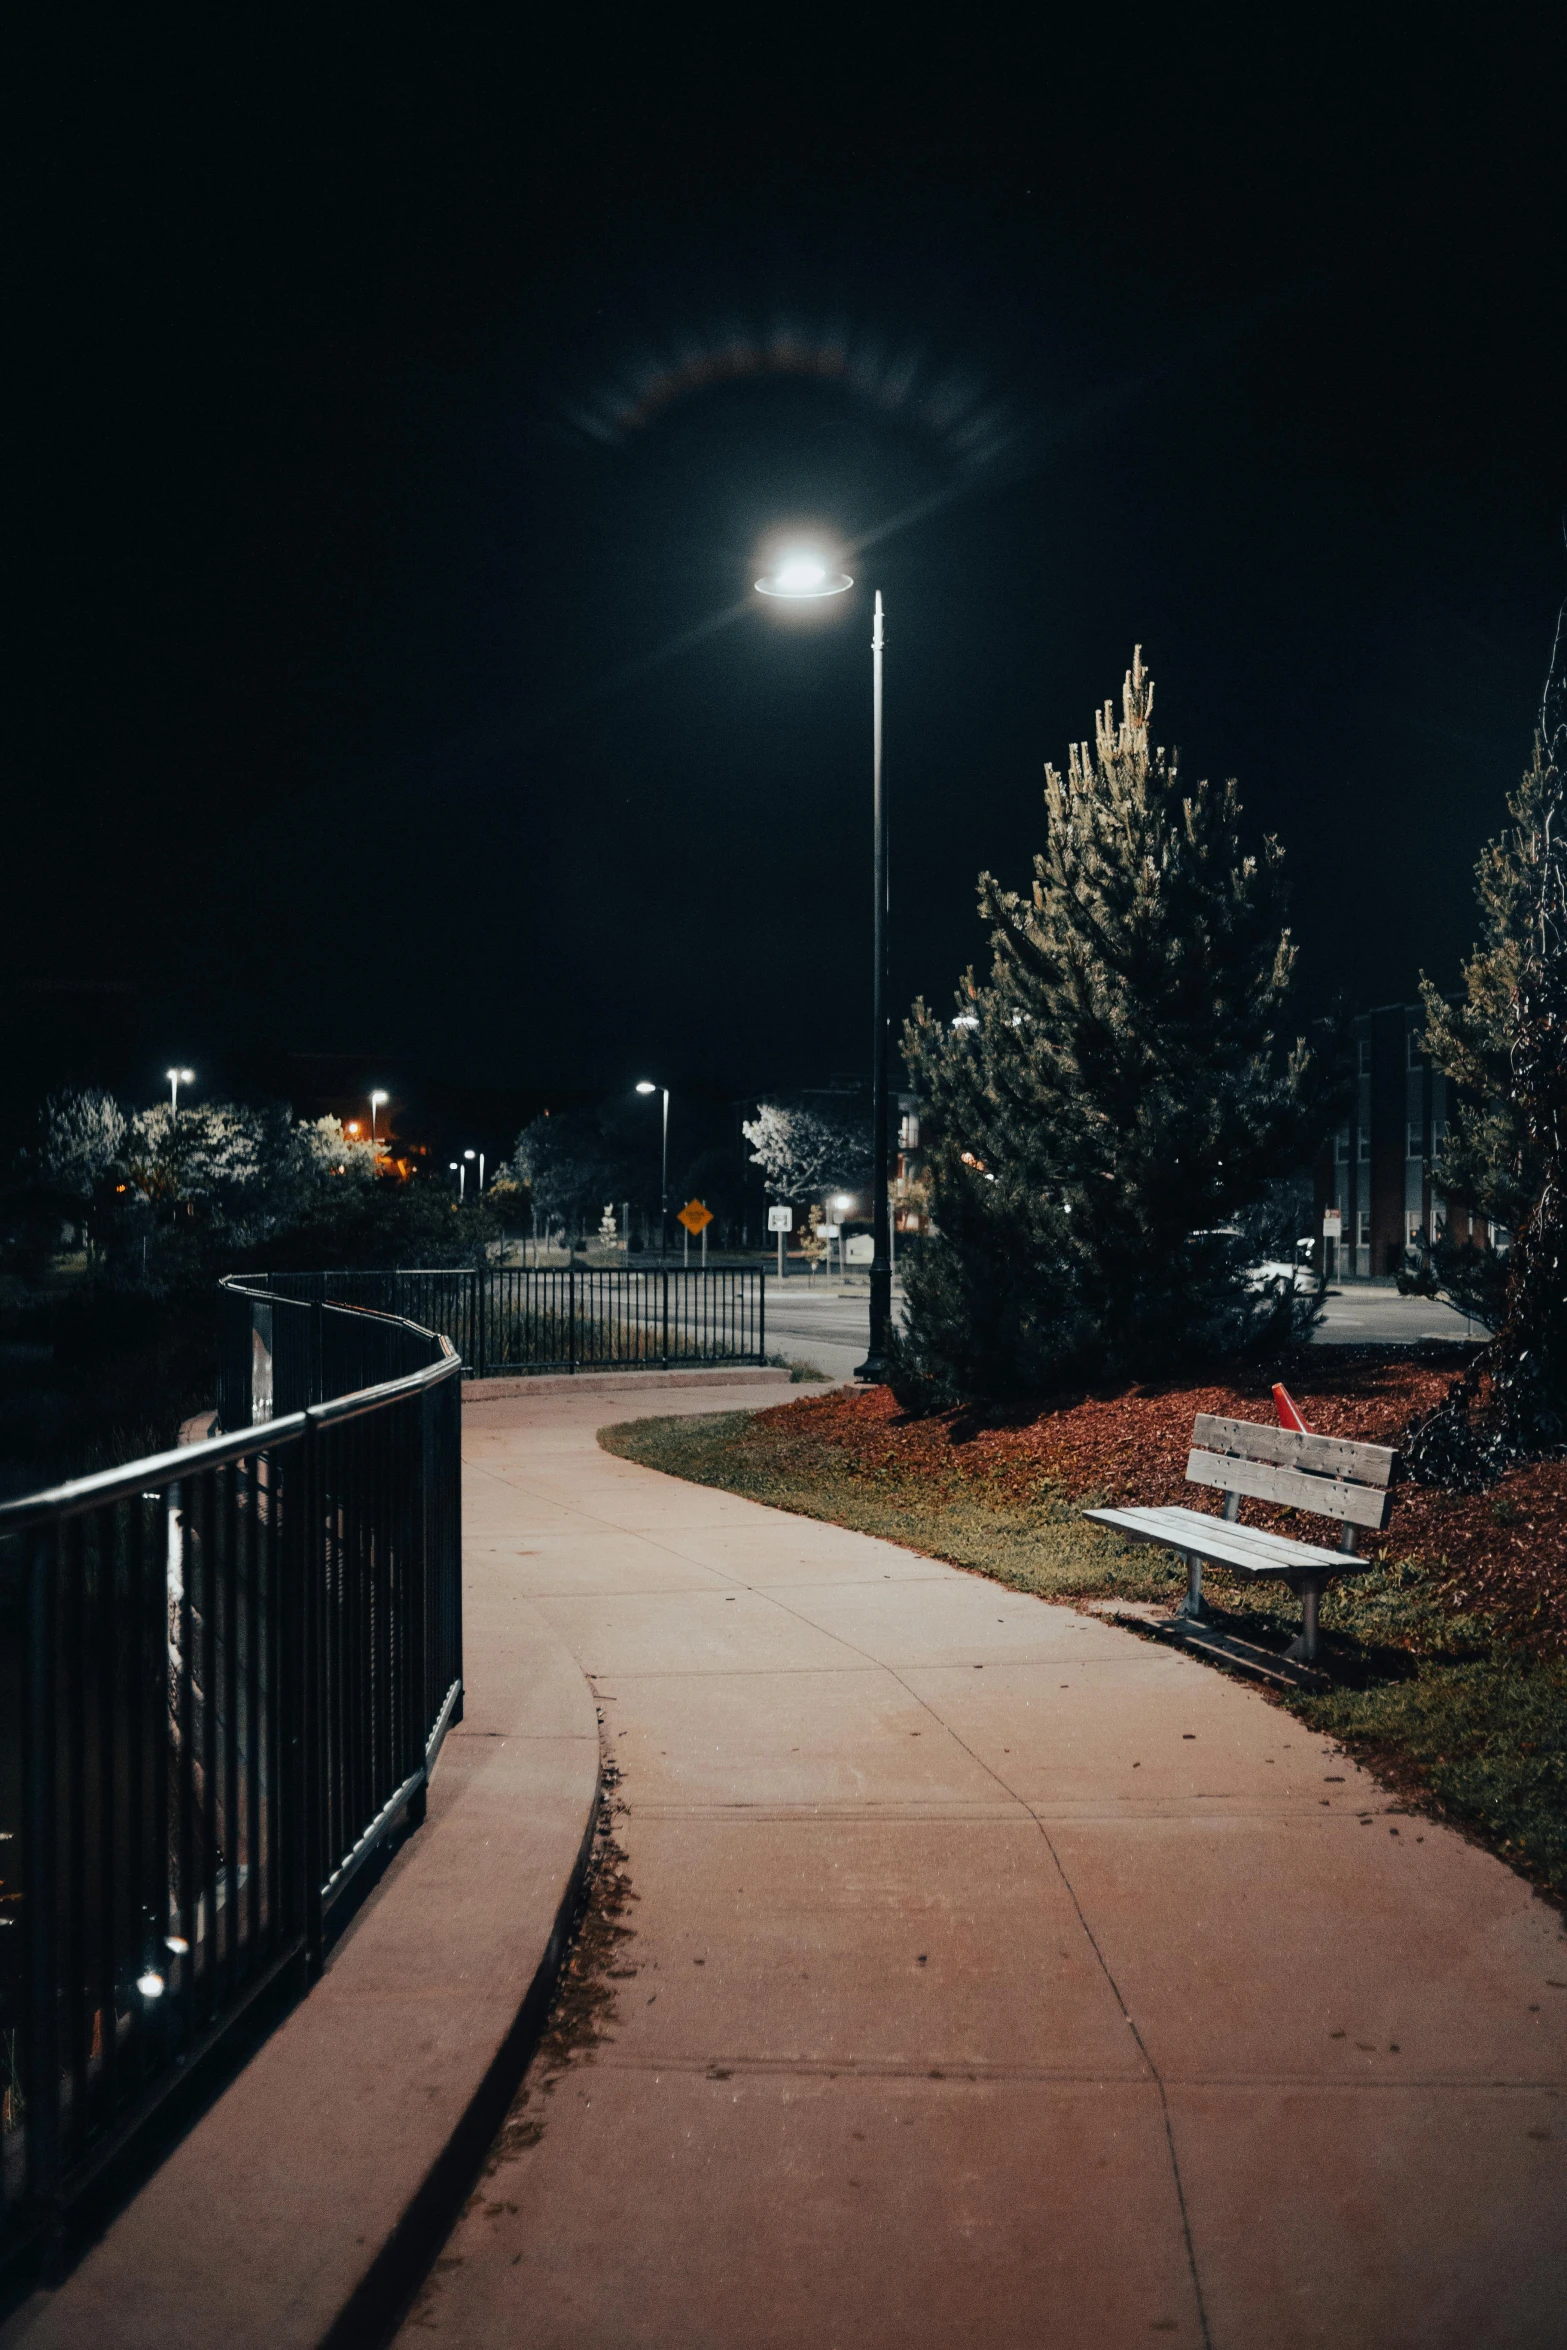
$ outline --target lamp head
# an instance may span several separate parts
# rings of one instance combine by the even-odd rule
[[[386,1091],[378,1089],[371,1091],[370,1100],[373,1106],[381,1106],[387,1103],[389,1096]]]
[[[658,1090],[654,1082],[645,1080],[637,1082],[635,1089],[640,1095],[650,1095]]]
[[[754,582],[756,592],[774,598],[791,601],[819,600],[843,593],[853,585],[852,576],[836,569],[816,548],[794,546],[780,551],[768,572]]]
[[[467,1160],[471,1161],[475,1159],[477,1154],[474,1149],[470,1148],[464,1150],[463,1157]]]

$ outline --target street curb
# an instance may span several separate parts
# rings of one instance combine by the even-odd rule
[[[764,1385],[786,1387],[794,1382],[791,1369],[771,1366],[724,1366],[705,1368],[616,1372],[552,1373],[462,1381],[462,1399],[464,1406],[575,1390],[597,1394],[649,1392],[665,1389]]]
[[[601,1771],[577,1856],[548,1940],[514,2022],[439,2155],[361,2281],[319,2341],[319,2350],[360,2350],[389,2341],[453,2225],[542,2035],[563,1960],[582,1909],[587,1875],[605,1794]]]

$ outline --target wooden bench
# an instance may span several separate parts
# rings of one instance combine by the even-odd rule
[[[1254,1580],[1275,1579],[1287,1583],[1302,1600],[1303,1630],[1286,1654],[1310,1665],[1316,1657],[1320,1597],[1334,1576],[1368,1571],[1356,1554],[1358,1527],[1384,1528],[1397,1456],[1393,1449],[1204,1414],[1196,1418],[1186,1480],[1225,1492],[1222,1518],[1183,1507],[1087,1510],[1085,1516],[1134,1540],[1166,1545],[1182,1554],[1189,1568],[1189,1589],[1178,1615],[1203,1620],[1202,1571],[1205,1562]],[[1243,1495],[1339,1521],[1341,1545],[1333,1551],[1237,1523]]]

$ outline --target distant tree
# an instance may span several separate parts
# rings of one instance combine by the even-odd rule
[[[300,1121],[294,1128],[293,1139],[300,1166],[307,1175],[317,1180],[347,1179],[361,1184],[375,1180],[379,1163],[378,1149],[367,1139],[347,1132],[340,1118],[328,1115],[313,1121]]]
[[[518,1136],[511,1165],[516,1181],[529,1190],[533,1207],[542,1219],[561,1221],[574,1232],[596,1231],[605,1202],[646,1201],[649,1173],[647,1150],[634,1152],[619,1134],[607,1130],[601,1118],[588,1111],[568,1110],[536,1117]]]
[[[851,1096],[839,1108],[818,1098],[815,1102],[763,1101],[754,1119],[742,1123],[742,1133],[752,1147],[751,1163],[761,1167],[769,1193],[781,1201],[802,1202],[831,1190],[866,1191],[872,1179],[870,1120],[867,1105]]]
[[[110,1175],[124,1145],[127,1128],[125,1114],[111,1095],[99,1089],[69,1089],[49,1094],[43,1108],[38,1156],[39,1171],[46,1182],[70,1198],[87,1204]]]
[[[1046,767],[1047,838],[1026,897],[980,876],[979,909],[991,932],[991,982],[966,977],[952,1021],[916,1004],[904,1050],[937,1136],[930,1160],[935,1236],[905,1270],[909,1318],[899,1377],[908,1392],[941,1398],[1037,1390],[1066,1376],[1146,1374],[1283,1335],[1302,1311],[1287,1294],[1255,1292],[1243,1277],[1252,1250],[1233,1222],[1309,1154],[1335,1106],[1322,1069],[1300,1041],[1288,1050],[1282,1032],[1295,952],[1283,920],[1282,851],[1269,839],[1258,858],[1242,852],[1237,785],[1187,784],[1148,733],[1154,689],[1137,653],[1125,680],[1119,726],[1108,702],[1096,718],[1094,745],[1072,745],[1066,774]]]

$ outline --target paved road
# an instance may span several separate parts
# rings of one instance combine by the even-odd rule
[[[1324,1320],[1315,1334],[1317,1343],[1416,1343],[1427,1338],[1459,1340],[1484,1338],[1486,1331],[1449,1307],[1434,1300],[1400,1296],[1395,1288],[1368,1285],[1329,1289]]]
[[[491,2350],[1120,2350],[1159,2339],[1232,2350],[1560,2350],[1567,2204],[1567,1963],[1559,1919],[1494,1859],[1394,1808],[1372,1783],[1258,1694],[1126,1632],[865,1537],[654,1475],[595,1447],[602,1402],[571,1393],[473,1405],[464,1410],[472,1534],[576,1655],[595,1690],[620,1780],[630,1936],[613,1962],[608,2038],[529,2074],[526,2099],[399,2339]],[[664,1392],[650,1409],[705,1409],[708,1397]]]
[[[766,1311],[768,1350],[821,1370],[834,1379],[850,1378],[866,1354],[869,1335],[869,1299],[864,1289],[843,1294],[812,1295],[804,1278],[797,1283],[768,1281]],[[901,1307],[901,1293],[896,1293],[895,1309]]]
[[[846,1296],[813,1296],[802,1278],[796,1290],[769,1282],[767,1309],[768,1349],[814,1366],[834,1378],[851,1377],[868,1343],[868,1299],[863,1292]],[[1329,1290],[1324,1321],[1315,1334],[1316,1343],[1415,1343],[1426,1338],[1484,1337],[1484,1332],[1447,1306],[1429,1300],[1401,1297],[1394,1289],[1369,1286]]]

